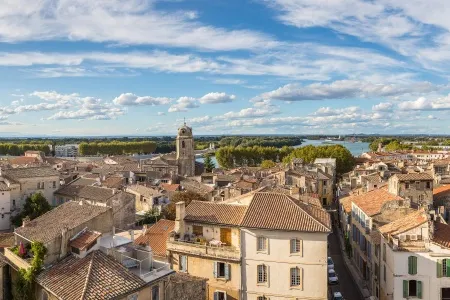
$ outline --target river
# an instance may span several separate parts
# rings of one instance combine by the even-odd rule
[[[348,149],[354,156],[359,156],[364,152],[370,151],[369,150],[369,143],[363,142],[354,142],[354,143],[346,141],[334,141],[326,142],[324,145],[323,140],[313,140],[305,139],[303,143],[300,145],[294,146],[294,148],[297,148],[309,145],[318,146],[334,145],[338,144],[342,145]],[[203,162],[203,157],[198,157],[197,156],[196,161],[201,162]],[[216,166],[219,166],[215,157],[211,157]]]

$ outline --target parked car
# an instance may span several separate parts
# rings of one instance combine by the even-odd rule
[[[328,267],[328,269],[334,269],[334,263],[331,257],[328,257],[327,261]]]
[[[340,292],[334,292],[333,295],[332,300],[345,300]]]
[[[339,283],[337,274],[336,273],[334,269],[329,269],[328,272],[328,282],[330,285],[337,284]]]

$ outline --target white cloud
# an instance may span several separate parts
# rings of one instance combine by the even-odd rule
[[[192,97],[180,97],[176,102],[176,103],[170,106],[168,110],[168,112],[184,112],[190,109],[199,107],[199,106],[196,99]]]
[[[31,92],[30,96],[35,96],[45,101],[61,101],[68,102],[73,101],[80,100],[80,98],[79,94],[75,93],[69,94],[62,94],[58,93],[55,91],[36,91],[32,93]]]
[[[123,93],[114,99],[113,102],[118,105],[130,106],[141,105],[147,105],[154,106],[168,104],[171,102],[171,99],[166,97],[160,97],[142,96],[138,96],[134,94],[130,93]]]
[[[199,99],[200,103],[205,104],[209,104],[226,103],[231,102],[237,97],[234,95],[229,95],[225,93],[221,92],[222,93],[216,92],[211,92],[213,93],[209,93],[203,96]]]
[[[382,102],[376,105],[372,106],[372,110],[375,111],[383,111],[385,112],[392,111],[394,105],[392,103],[388,102]]]
[[[360,112],[360,108],[355,106],[351,106],[353,107],[349,107],[340,109],[334,109],[330,107],[322,107],[320,108],[315,112],[311,115],[320,116],[333,116],[345,114],[351,114],[358,113]]]
[[[232,30],[204,25],[195,19],[197,13],[190,11],[168,12],[156,10],[154,6],[154,1],[148,0],[138,0],[122,1],[118,0],[100,1],[67,0],[54,1],[50,0],[36,1],[32,4],[26,0],[19,0],[12,2],[0,2],[0,41],[9,42],[52,40],[61,40],[103,42],[111,42],[121,44],[143,44],[176,47],[190,47],[199,49],[218,50],[256,49],[269,48],[278,44],[269,37],[261,33],[249,30]],[[24,9],[16,9],[20,6]]]
[[[406,110],[404,111],[413,110],[418,110],[416,111],[425,110],[423,111],[430,110],[450,110],[450,96],[445,96],[447,97],[443,97],[432,100],[425,98],[426,97],[421,97],[416,100],[412,101],[405,101],[398,104],[398,108],[401,110]]]
[[[377,84],[352,80],[339,80],[329,84],[319,83],[315,83],[305,86],[297,84],[288,84],[275,90],[261,94],[261,95],[252,99],[253,102],[269,99],[288,101],[321,100],[330,99],[334,99],[370,97],[384,97],[408,94],[413,94],[430,92],[441,88],[428,82],[416,83],[407,85]]]
[[[158,116],[162,116],[166,115],[165,112],[158,112],[157,114]]]
[[[257,108],[251,107],[253,108],[245,108],[237,112],[233,112],[231,111],[226,113],[222,116],[221,116],[217,118],[228,120],[236,119],[251,118],[256,118],[273,115],[281,113],[279,109],[275,107],[269,107]]]

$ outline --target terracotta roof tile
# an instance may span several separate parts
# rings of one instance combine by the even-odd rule
[[[324,210],[311,205],[307,205],[288,196],[283,194],[271,193],[256,193],[251,201],[241,225],[242,227],[257,228],[280,230],[318,232],[329,232],[331,227],[329,214]]]
[[[180,185],[178,184],[174,184],[162,183],[160,186],[165,190],[171,192],[178,191],[180,187]]]
[[[113,176],[111,176],[107,178],[102,182],[102,186],[104,186],[110,188],[116,188],[116,189],[120,188],[124,185],[125,181],[123,177]]]
[[[346,196],[348,197],[344,197],[340,199],[339,200],[339,201],[342,205],[346,213],[350,213],[351,212],[352,196]]]
[[[380,213],[382,207],[384,203],[394,200],[405,200],[401,197],[390,193],[384,189],[376,189],[371,191],[370,191],[361,195],[354,195],[349,197],[351,197],[350,201],[354,203],[369,216],[372,216],[376,214]]]
[[[58,176],[59,178],[59,172],[50,167],[30,167],[26,168],[20,168],[3,170],[1,175],[5,176],[10,177],[17,180],[18,179],[24,178],[43,177]]]
[[[19,227],[15,229],[15,232],[29,240],[43,242],[51,241],[61,234],[62,229],[65,228],[72,229],[104,213],[110,209],[109,207],[84,204],[80,206],[79,202],[67,202],[55,208],[41,216],[31,221],[24,227]]]
[[[202,201],[198,201],[194,200],[186,208],[186,213],[185,220],[199,222],[203,223],[220,224],[228,225],[239,226],[244,216],[248,206],[240,205],[226,204]]]
[[[407,174],[396,174],[392,176],[396,176],[400,181],[406,181],[425,180],[433,180],[433,176],[427,173],[411,173]]]
[[[129,190],[132,192],[134,192],[144,196],[148,198],[151,198],[157,196],[161,196],[162,194],[161,192],[156,189],[155,189],[141,185],[131,185],[127,187],[127,190]]]
[[[381,234],[397,235],[417,227],[427,222],[428,220],[426,213],[421,209],[409,214],[390,223],[380,227],[379,230]]]
[[[140,289],[144,287],[146,283],[138,276],[132,273],[121,264],[109,256],[98,250],[89,254],[83,258],[77,258],[72,255],[64,259],[52,267],[43,271],[35,280],[42,286],[60,299],[69,300],[92,300],[115,299],[120,298],[132,292]]]
[[[0,248],[10,247],[14,245],[15,239],[14,234],[13,232],[7,233],[0,233]]]
[[[140,245],[147,245],[151,248],[153,253],[157,256],[161,256],[162,257],[166,256],[166,243],[170,233],[174,230],[175,222],[170,220],[161,219],[156,223],[152,226],[146,229],[144,234],[140,235],[134,242],[135,244]]]
[[[442,223],[438,222],[434,222],[434,226],[433,242],[442,246],[446,248],[450,248],[450,226],[447,224]]]
[[[21,156],[19,157],[12,158],[8,161],[13,165],[23,165],[39,163],[39,160],[35,157],[29,157]]]
[[[441,186],[437,188],[434,188],[433,191],[433,196],[436,197],[442,196],[445,195],[450,194],[450,185],[443,185],[445,186]]]
[[[96,240],[101,236],[101,233],[96,231],[86,230],[70,241],[70,246],[76,248],[83,250]]]

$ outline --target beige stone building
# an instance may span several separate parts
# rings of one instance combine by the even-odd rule
[[[433,176],[427,173],[411,173],[409,174],[395,174],[389,178],[389,192],[404,198],[411,200],[412,205],[421,206],[427,206],[432,205],[433,201]]]
[[[21,210],[25,202],[26,198],[36,193],[41,193],[46,198],[50,205],[54,205],[54,193],[60,186],[59,172],[49,167],[32,167],[28,168],[21,168],[1,170],[1,175],[10,189],[11,195],[11,211],[18,212]]]
[[[170,238],[167,244],[167,248],[172,268],[176,271],[185,272],[191,275],[207,278],[207,299],[214,300],[234,300],[241,299],[241,261],[240,232],[239,225],[246,211],[246,206],[213,203],[209,202],[193,201],[186,209],[183,202],[177,203],[177,213],[175,227],[176,236]]]

